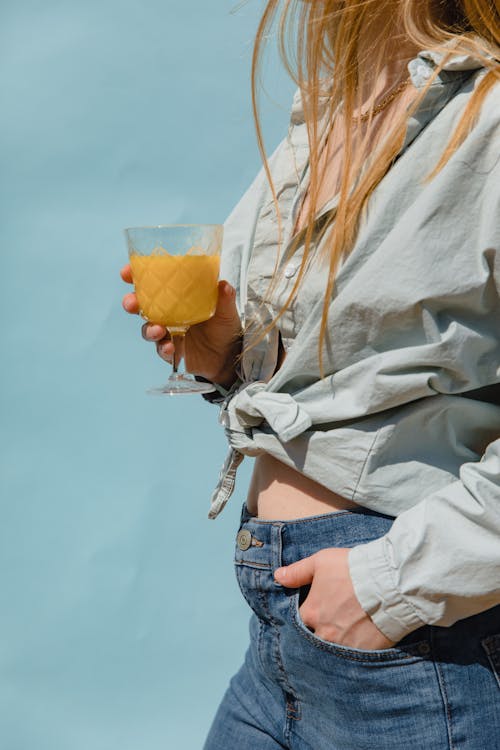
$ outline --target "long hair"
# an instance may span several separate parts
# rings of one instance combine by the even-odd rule
[[[409,116],[414,112],[452,54],[469,54],[480,59],[488,70],[473,94],[439,161],[428,175],[430,180],[442,169],[473,128],[487,93],[500,79],[500,5],[498,0],[282,0],[269,0],[260,22],[255,41],[252,68],[252,100],[259,148],[270,185],[277,215],[281,244],[281,226],[277,195],[265,154],[258,102],[260,66],[265,42],[277,22],[280,54],[287,70],[301,91],[309,144],[309,176],[307,209],[304,219],[304,229],[297,241],[295,250],[302,241],[304,249],[296,280],[286,302],[272,322],[257,338],[264,336],[292,303],[299,289],[312,248],[319,193],[323,177],[320,164],[322,133],[318,124],[325,114],[330,125],[338,117],[344,135],[338,201],[335,216],[322,227],[328,271],[326,279],[319,343],[319,367],[323,376],[323,347],[327,330],[328,313],[336,272],[342,259],[353,247],[369,198],[390,167],[403,145]],[[378,139],[374,103],[363,126],[353,115],[361,106],[360,60],[370,60],[371,70],[382,70],[387,49],[378,42],[370,49],[360,50],[360,34],[365,25],[380,22],[382,13],[411,42],[420,49],[433,49],[443,54],[443,58],[424,88],[418,93],[409,110],[394,118],[383,139]],[[269,292],[277,280],[277,266]],[[376,158],[367,159],[376,147]]]

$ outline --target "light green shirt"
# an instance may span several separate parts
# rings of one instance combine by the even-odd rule
[[[474,58],[456,56],[447,64],[409,124],[403,151],[373,194],[354,248],[338,271],[328,319],[329,344],[325,351],[323,380],[318,370],[318,343],[326,274],[322,264],[311,262],[297,298],[274,331],[243,356],[240,385],[222,403],[221,416],[231,447],[209,514],[214,518],[229,498],[241,456],[268,453],[333,491],[368,508],[397,517],[390,531],[380,539],[349,550],[350,571],[359,602],[382,632],[394,642],[425,623],[447,626],[500,602],[500,406],[464,394],[500,382],[500,83],[489,93],[476,126],[441,172],[430,183],[422,181],[438,161],[472,93],[485,72]],[[285,272],[271,302],[263,302],[278,254],[278,229],[271,193],[262,171],[226,222],[221,275],[235,285],[243,320],[268,322],[284,302],[297,273],[301,251],[289,258],[286,249],[308,177],[308,143],[300,97],[295,96],[288,135],[270,159],[285,230],[280,263]],[[420,89],[428,79],[439,57],[424,51],[408,65],[414,85]],[[280,333],[288,356],[276,372]],[[335,201],[326,206],[319,217],[335,209]]]

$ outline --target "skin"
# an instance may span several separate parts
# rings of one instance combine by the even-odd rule
[[[362,608],[355,593],[349,571],[348,560],[348,548],[326,548],[310,556],[275,571],[275,580],[286,588],[298,588],[307,584],[311,584],[310,590],[299,610],[303,622],[322,639],[349,647],[370,650],[389,648],[395,644],[381,632]]]
[[[355,594],[348,568],[348,548],[328,548],[320,551],[293,564],[275,571],[276,581],[287,588],[296,588],[311,583],[309,594],[300,608],[300,614],[305,624],[321,638],[355,648],[372,649],[381,649],[390,647],[394,644],[382,634],[361,607]],[[210,320],[192,327],[186,335],[183,354],[187,370],[228,386],[235,380],[235,359],[241,351],[241,325],[235,302],[235,289],[227,282],[222,280],[219,284],[219,297],[215,315]],[[142,327],[142,335],[145,340],[154,343],[160,357],[166,361],[172,362],[174,347],[165,328],[157,324],[145,323]],[[122,306],[129,314],[139,314],[139,308],[135,292],[130,292],[123,297]],[[131,269],[129,263],[120,270],[123,281],[132,285]]]
[[[274,575],[277,582],[285,587],[295,589],[310,583],[310,590],[299,611],[304,623],[322,639],[349,647],[370,650],[389,648],[395,644],[381,632],[361,606],[356,596],[349,571],[347,548],[327,548],[285,567],[276,570]],[[241,351],[241,328],[235,302],[235,290],[226,282],[222,280],[219,284],[219,300],[215,315],[211,320],[192,327],[186,335],[184,357],[187,370],[226,386],[231,385],[235,378],[235,359]],[[361,67],[363,110],[374,100],[402,77],[406,63],[416,52],[415,47],[387,22],[393,17],[386,4],[381,3],[379,21],[362,30],[359,49],[366,49],[375,39],[378,44],[386,44],[386,65],[374,80],[370,59],[360,61]],[[144,324],[141,335],[148,341],[155,343],[159,356],[171,362],[174,349],[165,329],[158,325]],[[325,155],[328,160],[327,178],[323,186],[325,202],[336,189],[335,149]],[[135,293],[128,293],[123,300],[123,308],[130,313],[139,313]],[[132,283],[130,268],[127,264],[120,273],[125,282]],[[381,128],[385,118],[391,115],[391,106],[378,117]],[[414,95],[410,92],[399,101],[399,106],[406,106],[405,97]]]
[[[217,307],[214,316],[209,320],[191,327],[186,334],[183,348],[178,354],[183,357],[188,371],[204,377],[227,388],[235,381],[235,361],[241,350],[241,324],[236,305],[236,294],[234,288],[226,281],[220,281]],[[173,359],[174,346],[165,327],[156,324],[146,323],[142,327],[142,335],[145,340],[155,343],[157,352],[162,359],[171,363]],[[135,292],[130,292],[123,297],[122,306],[129,314],[139,314],[139,306]],[[121,279],[127,283],[133,284],[130,265],[128,264],[121,269]]]

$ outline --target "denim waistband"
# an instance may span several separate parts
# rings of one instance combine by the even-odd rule
[[[256,587],[262,592],[282,588],[274,580],[273,573],[278,567],[290,564],[327,547],[351,547],[371,541],[387,533],[395,518],[362,507],[292,520],[263,520],[251,515],[244,505],[241,515],[241,523],[235,545],[235,563],[239,572],[239,579],[244,580],[246,588]],[[454,633],[457,638],[492,636],[495,640],[497,654],[500,635],[500,604],[483,612],[458,621],[451,627],[436,627],[435,636],[445,640]]]
[[[245,503],[242,508],[240,526],[236,540],[235,563],[264,568],[275,568],[292,562],[327,547],[349,547],[368,542],[385,534],[392,525],[394,518],[360,506],[356,508],[290,520],[266,520],[250,515]]]

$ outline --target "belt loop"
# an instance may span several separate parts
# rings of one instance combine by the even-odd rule
[[[271,561],[273,573],[278,568],[282,566],[282,535],[284,524],[282,523],[273,523],[271,529],[271,544],[272,542]],[[275,582],[275,586],[281,586],[277,582]]]

